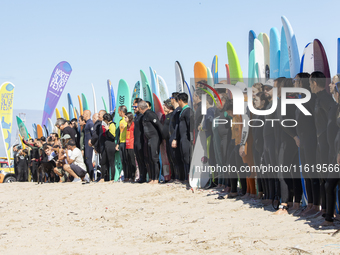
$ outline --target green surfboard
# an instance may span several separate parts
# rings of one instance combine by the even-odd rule
[[[84,112],[85,110],[89,110],[88,102],[86,97],[82,92],[82,100],[83,108]]]
[[[104,106],[106,112],[109,113],[107,106],[103,97],[102,98],[102,99]]]
[[[227,42],[227,50],[229,66],[230,74],[231,84],[234,85],[238,82],[243,82],[242,73],[240,63],[236,52],[234,47],[233,46],[230,42]]]
[[[121,118],[118,113],[118,110],[119,106],[123,106],[124,104],[127,108],[127,111],[130,112],[131,110],[131,96],[129,87],[126,81],[122,79],[119,81],[118,90],[116,104],[116,108],[114,122],[116,123],[116,127],[118,130],[119,126],[119,122]],[[122,170],[122,166],[121,162],[120,153],[116,151],[115,156],[115,176],[114,181],[118,181]],[[111,180],[111,175],[110,178]]]
[[[29,135],[26,127],[24,123],[21,119],[20,117],[16,116],[18,126],[20,135],[21,135],[24,140],[27,141],[29,139]]]
[[[145,74],[141,69],[140,72],[142,84],[143,100],[151,102],[152,107],[152,111],[154,111],[154,107],[153,98],[152,92],[147,78]]]

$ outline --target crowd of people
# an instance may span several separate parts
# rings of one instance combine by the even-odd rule
[[[205,132],[209,166],[234,166],[238,171],[243,167],[285,166],[299,171],[277,172],[250,171],[246,172],[216,172],[211,175],[211,182],[230,198],[253,199],[260,199],[264,205],[277,205],[278,209],[277,214],[292,213],[301,217],[313,218],[325,217],[324,225],[333,225],[336,202],[336,188],[340,179],[339,172],[331,171],[340,161],[340,111],[339,100],[340,76],[334,76],[330,85],[326,84],[326,76],[320,72],[298,73],[294,79],[282,77],[262,83],[256,83],[250,88],[240,81],[236,84],[244,93],[246,111],[245,115],[233,115],[233,94],[227,89],[216,89],[220,101],[207,96],[206,114],[202,116],[202,96],[208,92],[204,89],[207,81],[203,80],[197,83],[193,98],[193,107],[188,106],[188,94],[175,92],[163,104],[165,115],[161,120],[152,109],[151,103],[138,98],[133,101],[133,112],[128,112],[125,105],[118,107],[119,123],[113,123],[114,115],[102,110],[92,115],[88,109],[79,118],[69,121],[59,118],[54,125],[60,130],[60,139],[57,133],[52,133],[46,138],[42,137],[23,142],[31,149],[19,150],[15,158],[17,176],[19,181],[26,181],[29,167],[32,174],[33,181],[44,182],[49,178],[61,182],[111,182],[117,179],[117,154],[119,154],[125,182],[147,183],[156,184],[160,179],[160,145],[165,140],[166,153],[170,166],[171,182],[188,183],[192,155],[200,132]],[[311,99],[302,105],[312,114],[307,116],[294,104],[287,104],[285,116],[281,111],[281,88],[303,88],[311,92]],[[258,110],[270,110],[277,96],[277,109],[268,115],[256,115],[251,113],[247,104],[247,91],[252,89],[253,107]],[[298,94],[293,92],[286,94],[287,99],[305,98],[305,93]],[[306,207],[301,207],[305,189]],[[327,171],[318,171],[320,166],[324,166]],[[273,87],[277,88],[277,95],[273,94]],[[326,90],[328,85],[330,89],[330,94]],[[224,125],[217,125],[223,120]],[[252,125],[246,125],[252,120]]]

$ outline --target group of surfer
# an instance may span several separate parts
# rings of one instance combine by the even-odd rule
[[[87,109],[80,118],[69,121],[57,119],[55,126],[60,129],[61,140],[55,132],[46,139],[42,138],[26,142],[31,148],[29,162],[34,182],[39,180],[39,165],[53,159],[56,163],[53,171],[61,181],[71,180],[78,181],[82,180],[99,182],[112,181],[121,177],[116,175],[116,164],[121,161],[125,182],[158,183],[160,178],[160,146],[165,139],[166,155],[170,165],[170,181],[178,181],[188,183],[191,159],[200,131],[205,133],[209,166],[234,166],[238,171],[225,173],[221,172],[214,173],[210,183],[214,184],[231,198],[239,196],[243,199],[254,198],[260,199],[264,205],[280,205],[277,214],[292,213],[305,217],[325,217],[324,225],[333,224],[336,199],[336,187],[340,179],[338,171],[328,171],[337,167],[340,162],[340,137],[339,76],[335,76],[330,85],[330,94],[326,90],[327,85],[325,75],[320,72],[298,73],[294,79],[282,77],[262,83],[256,83],[250,88],[240,81],[236,85],[244,94],[246,111],[245,115],[233,115],[233,97],[228,89],[216,89],[220,101],[207,96],[206,115],[202,115],[202,97],[209,92],[204,89],[196,89],[193,98],[193,108],[188,107],[188,94],[175,92],[163,104],[165,118],[160,120],[155,112],[151,110],[151,103],[138,98],[133,100],[133,112],[127,112],[127,106],[119,106],[118,113],[121,118],[118,124],[113,122],[114,116],[103,110],[93,114],[91,120],[91,112]],[[281,88],[303,88],[311,92],[311,99],[302,105],[312,114],[306,116],[300,108],[293,104],[287,104],[286,115],[281,114]],[[248,106],[247,89],[252,89],[253,107],[258,110],[270,110],[273,106],[273,99],[277,96],[277,109],[268,115],[256,115],[251,113]],[[288,172],[279,171],[275,172],[251,171],[243,173],[238,170],[245,166],[249,167],[258,166],[258,168],[279,166],[290,168]],[[287,93],[287,99],[305,98],[305,94]],[[78,148],[83,154],[72,156],[74,148]],[[307,207],[301,207],[305,189]],[[207,81],[197,82],[196,87],[204,87]],[[73,164],[78,164],[83,171],[71,168]],[[277,88],[278,94],[273,96],[273,87]],[[121,159],[116,159],[118,150]],[[76,163],[83,160],[84,166]],[[253,125],[246,124],[253,120]],[[324,171],[317,171],[322,166]],[[303,170],[300,174],[300,165]]]

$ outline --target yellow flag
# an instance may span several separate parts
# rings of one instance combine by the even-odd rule
[[[8,82],[4,82],[0,87],[0,118],[2,133],[2,135],[5,146],[7,157],[9,163],[10,154],[12,126],[13,112],[13,106],[14,90],[15,86],[12,83]]]

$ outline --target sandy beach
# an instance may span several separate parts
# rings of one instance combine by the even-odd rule
[[[263,209],[256,201],[244,202],[240,200],[230,199],[219,200],[215,190],[187,190],[184,185],[176,184],[150,185],[146,184],[112,183],[91,184],[83,185],[79,183],[49,184],[36,185],[35,183],[12,183],[0,185],[0,212],[1,216],[0,245],[0,254],[184,254],[335,254],[340,254],[340,235],[331,236],[340,226],[331,229],[319,230],[312,225],[318,221],[310,222],[290,215],[274,216],[270,206]]]

